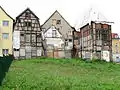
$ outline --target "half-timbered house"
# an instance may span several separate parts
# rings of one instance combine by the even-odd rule
[[[80,28],[81,35],[80,40],[80,45],[81,57],[83,58],[92,59],[94,58],[103,59],[107,61],[112,61],[112,44],[111,29],[111,25],[104,23],[95,22],[91,21],[90,25],[89,23],[84,26]]]
[[[45,46],[44,48],[45,44],[44,46],[45,43],[43,39],[45,39],[42,36],[42,32],[40,26],[39,18],[28,8],[25,10],[24,10],[21,14],[16,17],[16,20],[14,26],[13,41],[14,41],[13,45],[14,51],[14,57],[17,59],[30,58],[35,57],[39,57],[44,55],[45,53]]]

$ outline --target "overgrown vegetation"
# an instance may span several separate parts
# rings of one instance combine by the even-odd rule
[[[120,86],[120,65],[118,64],[112,63],[108,63],[103,61],[99,62],[95,60],[91,61],[87,60],[73,59],[63,59],[43,58],[39,58],[37,59],[26,60],[14,61],[12,64],[3,82],[2,86],[3,90],[119,90]]]

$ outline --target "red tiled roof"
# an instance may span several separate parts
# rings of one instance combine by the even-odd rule
[[[119,38],[119,35],[116,33],[112,33],[112,38]]]

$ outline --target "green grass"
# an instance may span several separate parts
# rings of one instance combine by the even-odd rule
[[[96,62],[84,61],[77,59],[48,59],[43,58],[39,59],[34,59],[28,60],[14,61],[11,66],[8,73],[7,73],[2,85],[3,90],[119,90],[120,86],[120,65],[118,64],[102,62]]]

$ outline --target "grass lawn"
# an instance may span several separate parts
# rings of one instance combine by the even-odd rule
[[[14,61],[9,69],[9,72],[7,73],[2,85],[3,90],[120,90],[120,66],[119,64],[100,62],[92,62],[84,61],[77,59],[49,59],[45,58],[47,59],[34,59],[28,60]]]

